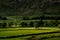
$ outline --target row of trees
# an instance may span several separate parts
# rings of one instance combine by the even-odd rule
[[[44,22],[42,21],[37,21],[36,23],[31,21],[30,23],[24,22],[21,23],[21,26],[24,27],[38,27],[43,26]]]
[[[23,20],[41,20],[39,19],[48,20],[60,20],[60,16],[48,16],[42,15],[38,17],[30,17],[32,18],[27,17],[23,17]]]
[[[21,26],[24,27],[42,27],[47,26],[47,27],[51,26],[55,26],[54,27],[59,25],[59,22],[57,20],[53,21],[48,21],[50,22],[41,20],[39,21],[34,21],[36,22],[31,21],[30,23],[24,22],[21,23]]]
[[[35,25],[35,22],[31,21],[29,24],[26,22],[21,22],[19,25],[22,27],[35,27],[33,26],[39,27],[43,25],[45,23],[42,21],[37,21]],[[16,25],[12,22],[8,23],[0,23],[0,28],[2,28],[13,27],[13,25]],[[17,25],[18,25],[18,24],[17,23]]]
[[[20,25],[18,26],[21,27],[41,27],[48,26],[46,27],[53,26],[58,26],[59,22],[57,20],[53,21],[48,21],[50,22],[41,20],[39,21],[33,21],[35,22],[32,21],[28,23],[26,22],[22,22],[19,24],[15,24],[13,23],[15,22],[4,23],[0,23],[0,28],[2,28],[13,27],[13,25],[15,25],[14,27],[16,27],[16,25]]]

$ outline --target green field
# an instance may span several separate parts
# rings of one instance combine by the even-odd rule
[[[39,30],[35,29],[37,30],[31,29],[33,30],[29,29],[30,30],[26,29],[20,29],[22,30],[19,29],[11,28],[8,28],[4,29],[0,29],[0,37],[12,36],[20,35],[31,34],[38,33],[47,32],[56,31],[51,29],[52,30],[48,29],[50,30]]]
[[[60,30],[56,30],[59,28],[51,29],[24,29],[12,28],[0,28],[0,40],[30,40],[28,39],[32,37],[32,35],[30,36],[26,36],[13,38],[5,38],[1,39],[1,37],[5,37],[16,36],[22,35],[33,34],[43,33],[48,32],[60,31]],[[48,34],[40,35],[36,35],[36,40],[38,38],[39,39],[40,38],[53,36],[60,36],[60,33],[55,33],[53,34]],[[53,40],[52,37],[51,39]],[[57,39],[56,37],[55,39]],[[46,40],[48,40],[47,38]],[[58,39],[59,39],[59,38],[58,37]],[[49,40],[50,40],[50,39],[49,38]]]

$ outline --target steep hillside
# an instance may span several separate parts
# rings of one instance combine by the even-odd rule
[[[26,16],[24,15],[29,15],[27,16],[32,15],[39,15],[43,14],[56,15],[60,15],[60,0],[0,0],[0,15],[10,15],[8,16],[12,15],[16,16],[17,15],[21,15],[19,16],[23,15]]]

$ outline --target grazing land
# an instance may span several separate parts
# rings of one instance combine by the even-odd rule
[[[44,28],[40,28],[40,29],[34,29],[34,28],[32,29],[25,28],[25,29],[21,28],[19,29],[19,28],[2,28],[0,29],[0,40],[29,40],[29,38],[31,38],[32,37],[32,35],[31,36],[24,36],[24,35],[28,35],[28,34],[38,34],[38,33],[45,33],[45,32],[55,32],[55,31],[60,31],[59,28],[50,28],[50,29],[47,29],[47,28],[44,29]],[[36,35],[36,38],[38,37],[38,39],[46,36],[46,37],[49,37],[49,36],[55,36],[56,35],[56,36],[60,36],[60,33],[54,33],[54,34],[43,34],[43,35]],[[23,35],[22,37],[17,37],[17,36]],[[12,37],[13,36],[13,38],[8,38],[8,37]],[[1,37],[3,37],[2,39]],[[47,38],[46,40],[48,40]],[[14,38],[14,37],[16,37]],[[53,39],[51,38],[51,39]],[[5,37],[5,38],[4,37]],[[6,37],[7,37],[7,38]]]

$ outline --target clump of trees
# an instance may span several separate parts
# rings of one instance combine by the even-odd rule
[[[0,28],[7,28],[7,23],[0,23]]]
[[[7,17],[4,17],[0,16],[0,20],[7,20]]]
[[[2,22],[4,23],[0,23],[0,28],[6,28],[10,27],[11,28],[13,24],[13,22],[8,22],[10,23]]]
[[[40,27],[44,25],[44,23],[41,19],[40,21],[34,22],[33,21],[29,22],[29,24],[26,22],[22,22],[21,25],[23,27],[29,27],[27,26],[32,27],[36,27],[34,26],[39,27]]]
[[[34,27],[34,22],[31,21],[29,24],[30,27]]]
[[[58,26],[59,22],[56,20],[52,20],[48,21],[45,21],[44,24],[46,26],[55,26],[53,27]]]
[[[27,27],[29,25],[25,22],[21,22],[20,26],[21,24],[21,27]]]
[[[42,27],[44,24],[43,20],[39,20],[41,21],[38,21],[36,25],[38,26],[36,27]]]
[[[7,23],[2,23],[2,27],[4,28],[7,28]]]
[[[39,21],[32,22],[34,21],[32,21],[28,23],[27,22],[23,22],[21,23],[21,27],[37,27],[35,28],[40,27],[44,27],[47,26],[45,27],[51,26],[51,27],[55,26],[53,27],[58,26],[59,22],[57,20],[53,21],[55,20],[49,21],[45,21],[41,20]]]
[[[46,20],[40,20],[38,21],[34,21],[26,22],[22,22],[18,25],[22,25],[19,27],[36,27],[34,28],[43,27],[50,27],[48,26],[53,27],[58,26],[60,22],[59,22],[56,20],[44,21]],[[15,26],[14,22],[8,22],[10,23],[2,22],[4,23],[0,23],[0,28],[2,28],[13,27],[14,24]]]

